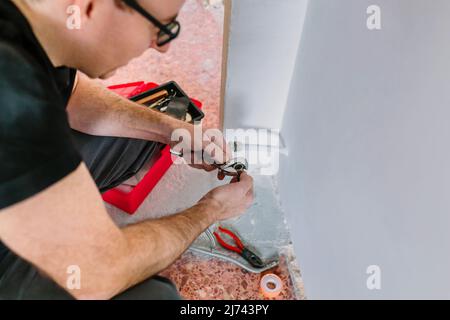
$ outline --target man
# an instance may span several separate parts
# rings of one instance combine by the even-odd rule
[[[119,97],[93,82],[90,78],[106,78],[118,68],[144,52],[149,46],[164,53],[177,34],[178,24],[175,19],[183,4],[184,0],[125,0],[121,1],[101,0],[13,0],[0,2],[0,241],[0,295],[0,299],[62,299],[66,298],[91,299],[129,298],[148,299],[175,299],[179,297],[170,281],[154,276],[182,254],[196,237],[213,223],[242,214],[253,200],[253,183],[250,176],[243,174],[240,180],[213,190],[203,197],[194,207],[166,218],[144,222],[121,229],[116,226],[107,214],[98,189],[101,179],[94,180],[79,151],[74,145],[71,128],[90,135],[121,137],[169,144],[172,131],[181,128],[194,132],[192,126],[137,105]],[[66,28],[67,10],[72,4],[80,8],[81,30]],[[80,286],[67,286],[71,270],[80,271]],[[75,86],[75,68],[88,76],[80,76]]]

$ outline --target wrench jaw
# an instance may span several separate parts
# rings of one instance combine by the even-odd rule
[[[246,159],[241,157],[242,158],[234,158],[230,160],[224,164],[215,164],[218,170],[226,176],[235,177],[237,177],[239,182],[241,174],[249,169],[249,165],[247,160]],[[178,152],[172,149],[171,148],[170,153],[173,155],[179,157],[183,157],[183,152]]]
[[[236,177],[240,178],[240,175],[244,172],[248,170],[249,164],[248,166],[248,161],[244,158],[235,158],[222,165],[217,168],[226,176]]]

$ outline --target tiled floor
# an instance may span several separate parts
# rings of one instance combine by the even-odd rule
[[[239,267],[227,262],[221,260],[200,256],[189,252],[185,254],[172,266],[161,274],[173,280],[177,286],[181,294],[185,299],[198,300],[257,300],[268,299],[260,292],[259,285],[262,275],[251,273]],[[284,286],[279,296],[272,299],[277,300],[292,300],[296,298],[293,288],[286,262],[282,260],[280,265],[269,272],[276,274],[283,280]]]
[[[149,51],[118,72],[113,79],[108,80],[107,84],[114,84],[141,81],[162,83],[173,80],[177,81],[190,96],[202,101],[206,115],[204,123],[207,127],[218,127],[219,117],[223,23],[223,6],[217,5],[204,7],[205,0],[188,0],[179,17],[184,31],[166,55],[153,51]],[[188,252],[162,273],[176,283],[183,297],[187,299],[263,299],[258,287],[261,275],[250,273],[228,262],[195,254]],[[144,219],[155,218],[179,211],[193,204],[204,194],[218,183],[213,175],[191,171],[194,169],[173,166],[159,183],[136,214],[131,217],[108,205],[108,207],[114,220],[121,225],[134,223]],[[292,268],[292,257],[288,257],[289,263],[282,257],[280,266],[271,271],[281,277],[284,283],[284,288],[278,299],[293,299],[302,297],[301,282],[296,280],[297,296],[287,267]],[[190,189],[190,195],[174,203],[172,196],[182,195],[185,189]],[[267,245],[268,239],[251,239],[263,247]],[[254,222],[249,217],[247,230],[256,229]],[[260,205],[266,206],[263,201]],[[255,208],[256,212],[261,208]],[[251,237],[250,233],[245,237]],[[283,242],[285,237],[283,232]]]

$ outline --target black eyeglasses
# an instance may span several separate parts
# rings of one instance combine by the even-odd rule
[[[143,8],[134,0],[123,0],[128,6],[135,10],[143,16],[161,30],[158,35],[157,44],[160,47],[165,45],[177,38],[180,33],[181,29],[180,23],[175,20],[166,25],[163,24],[154,17]]]

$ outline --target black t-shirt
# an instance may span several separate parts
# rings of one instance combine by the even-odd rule
[[[81,158],[72,141],[66,110],[66,106],[72,90],[76,71],[68,68],[55,68],[36,38],[29,23],[11,1],[0,0],[0,210],[22,201],[42,191],[74,171],[81,162]],[[0,262],[6,252],[0,241]]]

